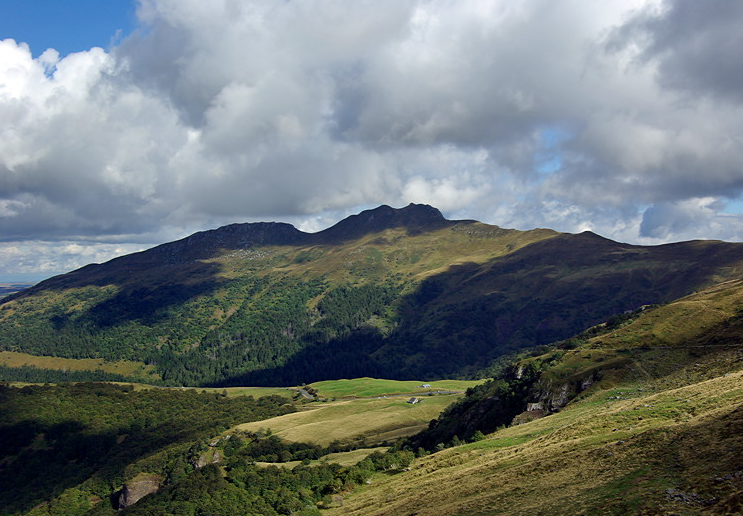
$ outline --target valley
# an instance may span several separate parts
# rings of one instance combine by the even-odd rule
[[[420,515],[547,514],[734,514],[740,511],[743,492],[743,474],[740,467],[743,389],[743,376],[739,372],[675,389],[656,391],[648,383],[628,384],[589,396],[557,414],[494,432],[481,441],[454,447],[417,460],[410,470],[391,477],[376,476],[372,483],[344,497],[342,506],[328,512],[334,515],[380,515],[416,513]]]
[[[346,444],[350,443],[362,447],[391,443],[400,438],[411,436],[427,427],[430,420],[436,418],[446,408],[462,395],[450,394],[424,397],[416,404],[407,403],[409,398],[398,396],[380,399],[361,399],[332,401],[301,408],[298,412],[259,422],[253,422],[237,426],[236,430],[253,432],[271,430],[273,435],[292,442],[309,442],[326,446],[335,441]]]
[[[33,286],[33,283],[22,283],[0,283],[0,298],[4,297],[8,295],[13,294],[29,287]]]

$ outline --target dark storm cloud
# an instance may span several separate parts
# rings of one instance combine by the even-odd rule
[[[660,6],[646,9],[639,14],[618,33],[613,45],[621,45],[628,41],[640,41],[644,46],[641,56],[644,61],[657,61],[660,83],[665,87],[683,90],[693,94],[720,96],[739,102],[743,101],[743,61],[740,57],[740,50],[743,46],[743,32],[740,27],[743,16],[743,3],[734,1],[722,0],[697,1],[693,0],[664,1]]]

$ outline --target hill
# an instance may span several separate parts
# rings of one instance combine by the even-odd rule
[[[545,230],[517,231],[471,221],[449,221],[431,206],[413,205],[397,210],[384,205],[348,218],[319,233],[309,234],[283,223],[234,224],[57,276],[0,300],[0,349],[40,356],[134,362],[153,367],[164,383],[179,385],[296,385],[319,380],[368,376],[394,379],[472,377],[492,368],[500,357],[534,346],[566,338],[608,318],[645,305],[671,301],[722,280],[734,278],[743,271],[743,245],[713,241],[698,241],[651,247],[620,244],[589,232],[574,235]],[[2,368],[4,379],[18,380],[12,368]]]
[[[724,283],[669,304],[615,319],[558,345],[514,362],[500,377],[468,391],[468,396],[451,406],[423,432],[407,442],[409,446],[424,446],[409,470],[393,476],[376,475],[369,486],[345,494],[342,507],[328,513],[362,516],[396,514],[438,515],[561,514],[640,514],[717,515],[740,514],[743,510],[743,410],[743,328],[740,315],[743,304],[743,282],[739,280]]]

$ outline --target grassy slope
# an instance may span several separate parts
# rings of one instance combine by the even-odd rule
[[[702,291],[685,297],[667,305],[658,307],[618,331],[594,339],[591,348],[622,348],[680,346],[709,346],[736,344],[740,343],[732,326],[738,324],[737,317],[743,312],[743,280],[737,279],[720,283]],[[732,334],[733,340],[728,339]]]
[[[27,366],[45,369],[68,371],[100,371],[143,379],[149,378],[154,380],[159,378],[155,371],[153,366],[149,366],[143,363],[125,360],[112,362],[107,362],[102,359],[71,359],[48,356],[36,356],[25,353],[6,351],[0,351],[0,365],[11,367],[20,367]]]
[[[404,292],[412,290],[417,282],[459,263],[481,263],[508,254],[532,243],[558,235],[552,230],[514,231],[475,222],[462,222],[451,227],[411,236],[404,228],[388,229],[345,242],[326,244],[267,246],[244,249],[215,251],[214,257],[180,265],[160,265],[146,261],[143,257],[132,255],[135,274],[128,270],[120,273],[121,261],[85,269],[51,279],[46,289],[40,287],[24,296],[5,303],[0,311],[0,324],[21,326],[29,319],[35,324],[61,314],[73,320],[88,312],[92,313],[118,296],[127,299],[127,292],[146,291],[173,284],[178,292],[191,288],[193,295],[181,306],[165,307],[164,318],[158,316],[148,323],[134,355],[141,354],[158,339],[176,342],[185,348],[195,347],[207,331],[224,323],[242,306],[251,306],[261,295],[244,288],[232,288],[232,281],[247,277],[261,277],[270,282],[261,289],[268,293],[276,282],[321,279],[330,287],[348,283],[356,285],[388,281],[407,286]],[[69,362],[67,367],[88,371],[98,365],[83,361],[77,363]],[[0,343],[16,351],[25,349],[23,341]],[[133,354],[122,347],[122,353]],[[143,321],[131,319],[137,325]],[[317,304],[318,297],[309,304]]]
[[[666,302],[719,278],[731,278],[743,270],[743,246],[718,242],[694,242],[654,247],[639,247],[612,242],[592,234],[568,235],[546,230],[518,231],[462,220],[416,232],[397,226],[343,239],[297,238],[259,240],[258,229],[243,228],[257,239],[248,245],[229,236],[240,228],[224,228],[47,280],[0,306],[0,348],[70,358],[88,357],[125,358],[156,364],[165,381],[184,385],[265,385],[367,375],[391,377],[473,377],[499,357],[525,347],[551,342],[643,303]],[[310,332],[328,317],[315,309],[324,295],[339,285],[355,287],[366,284],[387,285],[400,296],[348,327],[333,327],[339,339],[326,341]],[[272,320],[283,316],[282,323],[266,324],[261,314]],[[262,236],[273,234],[281,228],[271,226]]]
[[[496,432],[483,441],[447,450],[416,461],[411,471],[393,477],[377,476],[373,484],[346,497],[343,508],[328,514],[361,515],[410,514],[424,515],[547,514],[636,514],[647,508],[649,514],[699,514],[708,500],[730,498],[726,503],[733,507],[740,502],[743,485],[740,456],[743,446],[743,373],[738,372],[682,387],[645,395],[648,385],[630,386],[598,393],[555,415]],[[675,490],[680,500],[669,497],[669,489]]]
[[[386,447],[375,447],[373,448],[362,448],[346,452],[331,453],[322,457],[321,459],[310,461],[310,465],[315,465],[324,463],[331,464],[338,464],[346,467],[355,465],[373,453],[376,452],[384,453],[390,448]],[[290,461],[288,462],[279,462],[275,463],[265,462],[256,462],[256,465],[265,467],[274,466],[292,469],[302,463],[302,461]]]
[[[366,235],[356,240],[334,245],[314,245],[294,248],[282,247],[267,248],[263,259],[244,260],[245,254],[229,254],[217,259],[222,266],[225,275],[239,275],[247,270],[261,268],[264,274],[277,273],[300,277],[325,277],[338,284],[348,282],[357,283],[396,275],[400,278],[419,280],[444,271],[453,265],[464,263],[484,263],[494,258],[504,256],[537,241],[556,236],[556,232],[549,230],[515,231],[475,222],[464,222],[451,227],[411,236],[404,228],[394,228]],[[297,263],[300,256],[310,256],[306,262]]]
[[[190,391],[202,393],[222,394],[226,392],[228,397],[249,396],[256,398],[268,396],[279,396],[289,399],[293,399],[296,393],[296,389],[278,387],[274,388],[270,387],[254,387],[202,388],[161,387],[148,384],[125,382],[100,382],[103,383],[110,383],[122,385],[130,385],[137,391],[155,389]],[[41,385],[37,383],[19,382],[9,382],[9,386],[20,387],[31,385]]]
[[[739,315],[743,302],[743,281],[730,281],[645,313],[616,330],[587,340],[582,346],[559,357],[543,376],[545,385],[558,387],[563,383],[582,379],[592,374],[599,380],[561,411],[553,415],[493,432],[486,440],[446,450],[416,461],[411,471],[391,477],[378,475],[372,483],[345,497],[343,507],[328,514],[371,515],[402,514],[432,515],[551,514],[740,514],[743,510],[743,333]]]
[[[737,514],[743,509],[743,358],[739,310],[743,305],[743,282],[731,281],[650,311],[611,332],[586,340],[579,348],[559,353],[547,375],[554,384],[601,371],[598,381],[558,414],[494,432],[482,441],[453,448],[416,460],[410,471],[375,476],[372,484],[343,495],[343,506],[326,514],[372,515],[403,514],[431,515],[542,514],[698,514],[708,511],[715,514]],[[376,443],[419,430],[458,396],[433,396],[416,405],[405,404],[406,398],[360,399],[308,404],[305,411],[238,427],[253,431],[270,427],[277,435],[292,440],[328,444],[334,440]],[[356,395],[408,388],[408,383],[363,378],[315,384],[321,393]]]
[[[362,399],[331,402],[318,402],[307,405],[302,411],[289,415],[254,423],[239,425],[237,429],[255,432],[262,429],[270,429],[275,435],[288,440],[327,445],[336,440],[343,442],[364,442],[368,444],[374,444],[414,434],[422,429],[447,406],[457,399],[460,395],[440,395],[425,398],[422,402],[414,405],[408,404],[406,397],[400,397],[381,399]]]
[[[735,362],[743,342],[743,320],[740,316],[743,309],[743,280],[731,280],[719,284],[671,303],[646,310],[638,317],[610,332],[590,338],[576,349],[565,352],[543,377],[555,385],[567,382],[576,382],[597,374],[601,376],[604,387],[628,381],[664,381],[669,388],[711,378],[725,373],[728,366],[727,360],[716,360],[704,367],[695,365],[707,356],[728,358]]]
[[[292,389],[279,387],[274,388],[270,387],[239,387],[217,388],[202,387],[196,388],[166,388],[164,389],[193,390],[200,393],[205,392],[218,394],[227,393],[227,397],[248,396],[252,396],[256,398],[275,395],[290,399],[294,397],[296,391]],[[134,386],[136,391],[139,388],[154,388],[151,386],[139,384]]]

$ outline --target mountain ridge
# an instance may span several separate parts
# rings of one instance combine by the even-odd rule
[[[321,243],[329,243],[359,238],[367,234],[397,227],[402,227],[415,234],[426,230],[439,229],[450,226],[456,222],[445,219],[439,210],[429,205],[412,203],[403,208],[396,209],[386,205],[382,205],[376,208],[365,210],[356,215],[352,215],[340,221],[334,225],[313,235]]]
[[[0,301],[0,349],[71,358],[127,359],[155,365],[167,381],[182,384],[287,384],[354,376],[443,378],[477,375],[504,354],[565,338],[606,319],[645,304],[664,303],[743,272],[743,244],[699,240],[661,246],[638,246],[616,242],[587,231],[576,235],[545,230],[517,231],[471,221],[448,221],[437,209],[422,204],[396,209],[384,205],[347,218],[321,232],[305,233],[288,224],[271,222],[228,225],[55,277]]]
[[[183,265],[194,261],[212,258],[222,249],[237,250],[260,246],[275,245],[279,246],[332,244],[360,237],[366,234],[394,228],[404,228],[417,233],[425,229],[445,227],[456,222],[445,219],[439,210],[428,205],[410,203],[407,207],[397,209],[384,205],[348,217],[328,228],[314,233],[301,231],[291,224],[282,222],[260,222],[232,223],[218,228],[200,231],[174,241],[164,243],[145,250],[117,257],[102,263],[92,263],[75,270],[42,281],[22,291],[12,293],[7,300],[25,296],[34,292],[63,284],[79,272],[91,272],[105,265],[121,265],[127,267],[138,267],[158,264],[173,265]]]

